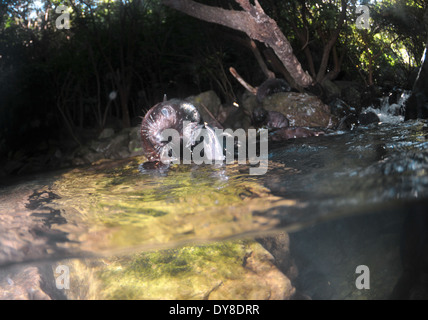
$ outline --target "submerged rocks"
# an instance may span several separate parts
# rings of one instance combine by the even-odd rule
[[[31,266],[27,266],[23,267],[18,267],[12,271],[0,270],[0,300],[51,300],[51,298],[43,289],[43,283],[42,278],[37,267]]]
[[[289,299],[295,294],[295,289],[288,278],[276,267],[273,256],[258,243],[254,241],[236,241],[232,242],[216,243],[205,246],[189,246],[177,249],[140,253],[126,256],[106,258],[93,261],[71,260],[60,262],[70,266],[71,282],[77,284],[65,292],[68,299],[153,299],[186,300],[190,299],[205,300],[280,300]]]

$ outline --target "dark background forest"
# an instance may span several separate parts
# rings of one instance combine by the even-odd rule
[[[182,98],[213,89],[226,104],[240,99],[244,89],[229,72],[229,67],[233,67],[254,87],[267,80],[248,44],[248,37],[243,33],[191,17],[169,7],[157,0],[90,0],[82,1],[42,0],[36,1],[2,0],[0,6],[0,160],[16,159],[26,154],[66,152],[101,132],[106,126],[118,129],[138,125],[147,110],[166,95],[170,98]],[[365,87],[377,86],[386,92],[396,87],[411,90],[427,39],[424,15],[427,11],[428,1],[393,0],[389,1],[336,1],[332,0],[286,1],[260,0],[260,4],[267,15],[274,19],[291,44],[299,61],[317,83],[328,81],[353,81]],[[357,29],[356,6],[366,4],[370,10],[370,29]],[[201,0],[200,3],[232,10],[242,10],[235,1]],[[63,4],[70,18],[69,29],[56,26],[62,13],[55,10]],[[336,32],[338,35],[326,57],[326,67],[322,67],[324,49]],[[271,70],[276,71],[274,66],[269,65],[269,52],[263,44],[256,43]],[[346,10],[343,21],[339,19],[345,4]]]

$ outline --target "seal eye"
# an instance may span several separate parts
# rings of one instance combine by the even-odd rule
[[[163,108],[162,107],[161,112],[165,117],[169,117],[170,113],[170,112],[167,108]]]

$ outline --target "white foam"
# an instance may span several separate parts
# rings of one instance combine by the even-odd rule
[[[406,100],[408,99],[411,93],[410,91],[404,91],[400,96],[399,101],[395,104],[389,104],[388,96],[381,98],[381,104],[380,109],[375,108],[372,106],[366,107],[368,108],[363,109],[363,112],[374,112],[379,118],[381,122],[385,123],[389,123],[396,124],[404,121],[404,116],[400,114],[400,109],[402,109]]]

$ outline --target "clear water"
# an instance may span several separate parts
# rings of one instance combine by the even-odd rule
[[[292,253],[300,272],[295,284],[303,294],[312,298],[329,299],[387,298],[401,272],[399,252],[401,227],[407,208],[428,202],[428,124],[423,121],[402,122],[401,118],[390,114],[386,107],[380,111],[384,116],[381,123],[359,128],[350,132],[339,132],[319,137],[293,140],[270,146],[269,171],[263,176],[249,176],[247,166],[175,166],[165,172],[149,171],[143,173],[139,170],[140,158],[102,163],[91,167],[34,176],[0,188],[0,275],[23,265],[72,258],[105,257],[120,254],[147,251],[269,235],[279,231],[290,232]],[[371,264],[376,275],[371,290],[355,290],[355,266]]]

